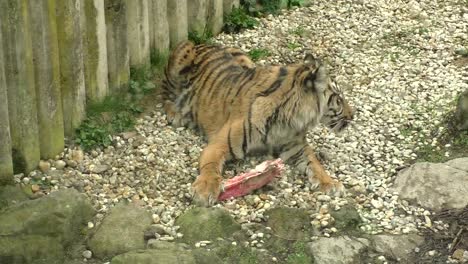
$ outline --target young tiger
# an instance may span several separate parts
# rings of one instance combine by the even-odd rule
[[[202,152],[199,162],[199,175],[192,186],[194,198],[200,205],[210,205],[214,203],[221,191],[222,169],[225,161],[243,158],[258,151],[266,151],[305,172],[314,186],[319,186],[325,192],[344,190],[342,184],[329,176],[316,157],[313,150],[306,140],[306,132],[321,121],[334,131],[342,131],[353,118],[353,112],[339,88],[330,78],[325,67],[308,53],[302,63],[283,66],[256,66],[241,50],[217,45],[196,45],[188,41],[178,45],[171,54],[165,73],[163,88],[163,99],[168,117],[173,123],[198,128],[207,136],[208,143]]]

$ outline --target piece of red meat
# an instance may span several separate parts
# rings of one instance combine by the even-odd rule
[[[247,194],[257,189],[262,187],[270,182],[275,178],[280,177],[284,169],[284,165],[282,159],[277,159],[273,160],[268,160],[258,165],[253,169],[247,172],[241,174],[225,181],[223,186],[224,191],[219,195],[218,200],[220,201],[229,199],[233,197],[239,197]]]

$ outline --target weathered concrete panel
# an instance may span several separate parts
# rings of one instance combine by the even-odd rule
[[[207,16],[208,18],[207,23],[208,29],[213,35],[217,35],[218,34],[222,31],[223,25],[223,0],[207,0],[209,1],[208,6]]]
[[[130,77],[129,58],[129,50],[127,38],[127,17],[126,15],[127,1],[123,0],[105,0],[105,14],[107,33],[107,53],[109,77],[109,85],[110,93],[118,93],[127,89]]]
[[[199,34],[203,34],[205,31],[207,15],[207,0],[191,0],[187,2],[188,6],[188,27],[189,32],[195,32]]]
[[[40,146],[42,159],[47,159],[52,158],[63,150],[64,144],[64,131],[60,79],[60,75],[59,52],[57,34],[56,15],[56,0],[29,0],[31,10],[35,10],[31,14],[31,26],[33,43],[32,47],[33,51],[36,92],[37,98],[37,111],[39,124]]]
[[[188,36],[187,12],[187,0],[168,0],[167,6],[168,10],[169,31],[170,35],[170,47],[174,47],[182,41],[187,40]]]
[[[104,1],[100,0],[85,0],[84,7],[86,30],[86,35],[85,39],[86,43],[85,76],[85,83],[87,100],[96,102],[101,100],[108,95],[109,86],[108,79],[107,45],[106,34],[106,25],[105,18]]]
[[[57,6],[57,23],[60,60],[61,81],[62,95],[62,103],[64,119],[65,136],[71,136],[84,118],[85,116],[86,97],[84,71],[83,56],[84,52],[82,40],[82,30],[80,17],[82,0],[61,0],[56,2]]]
[[[10,130],[12,142],[12,150],[15,172],[29,172],[37,166],[40,157],[37,112],[32,49],[30,25],[30,11],[27,0],[10,0],[8,1],[0,1],[1,34],[3,39],[3,43],[5,76],[8,96],[8,111],[10,123]]]
[[[240,5],[240,0],[223,0],[223,13],[225,14],[229,14],[232,10],[234,8],[238,8]]]
[[[0,186],[3,185],[13,183],[13,165],[11,153],[11,141],[9,121],[8,110],[7,88],[6,84],[4,66],[2,34],[0,34],[0,143]],[[2,21],[0,18],[0,33],[2,32]]]
[[[151,25],[153,33],[152,51],[159,53],[167,53],[169,49],[170,42],[169,31],[169,25],[167,11],[167,0],[150,0],[152,3],[152,8],[150,14],[152,20]]]
[[[150,43],[149,20],[149,7],[148,0],[132,0],[134,1],[128,2],[127,11],[128,28],[127,30],[129,47],[130,65],[132,67],[143,67],[150,64]]]

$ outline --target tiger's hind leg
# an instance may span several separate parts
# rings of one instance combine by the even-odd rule
[[[279,157],[291,164],[293,164],[300,170],[305,172],[314,188],[319,187],[322,192],[329,193],[334,193],[338,195],[344,192],[344,187],[341,182],[334,179],[326,172],[324,168],[315,155],[314,151],[305,139],[298,142],[295,142],[285,147],[283,151]]]

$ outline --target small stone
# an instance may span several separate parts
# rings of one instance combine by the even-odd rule
[[[82,162],[84,158],[84,154],[82,150],[78,149],[77,150],[73,150],[71,154],[71,159],[77,162],[78,163]]]
[[[236,246],[237,246],[237,242],[235,241],[234,240],[231,244],[231,245]]]
[[[25,184],[29,184],[30,180],[30,178],[26,177],[22,179],[22,182]]]
[[[55,168],[59,170],[62,170],[66,165],[65,161],[61,160],[57,160],[56,162],[55,160]]]
[[[317,200],[322,202],[326,202],[331,200],[331,197],[327,195],[318,195],[317,198]]]
[[[157,224],[160,222],[160,216],[157,214],[153,214],[152,217],[154,223]]]
[[[83,250],[82,256],[87,259],[93,258],[92,257],[92,252],[89,250],[85,250],[84,252]]]
[[[457,249],[457,251],[456,249],[452,255],[452,258],[456,259],[460,261],[462,261],[464,258],[465,250],[461,249]]]
[[[32,186],[31,184],[31,189],[33,193],[35,193],[39,191],[40,191],[40,186],[35,184],[33,184]]]
[[[87,227],[88,225],[88,229],[90,229],[94,228],[94,224],[92,222],[88,222]]]
[[[436,253],[436,251],[434,250],[432,250],[426,253],[430,256],[434,256]]]
[[[47,173],[49,171],[50,167],[50,163],[46,161],[41,160],[40,162],[39,160],[39,164],[38,166],[42,173]]]

